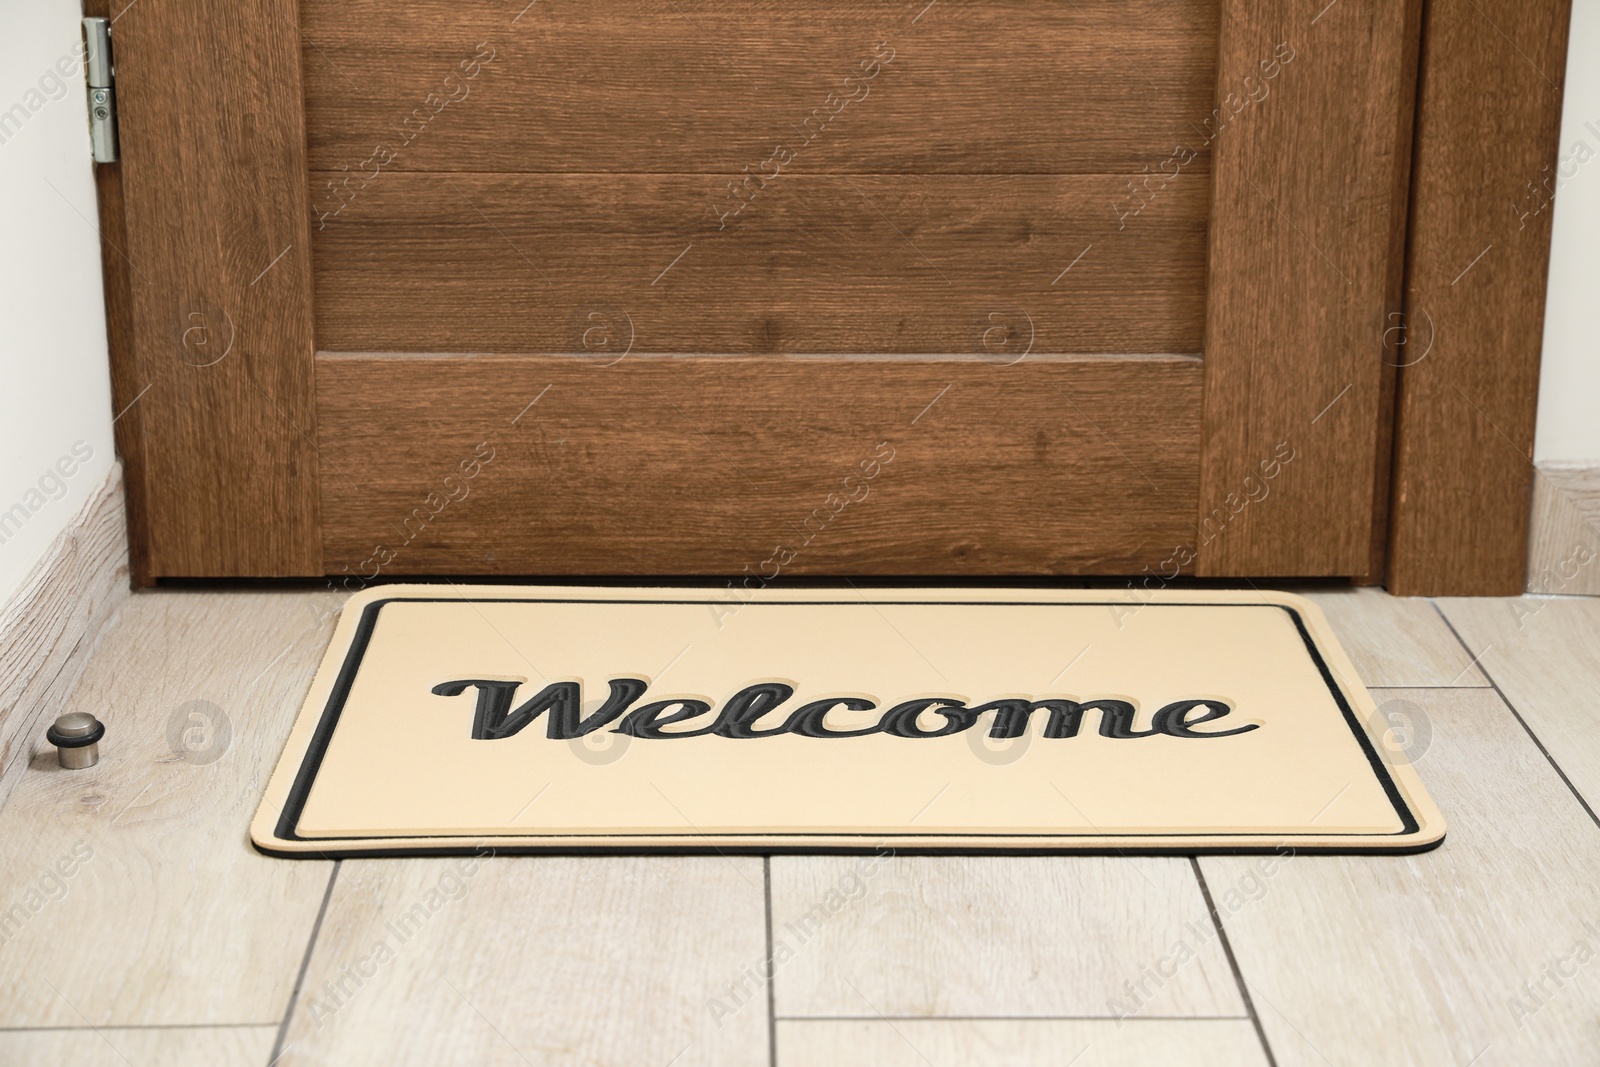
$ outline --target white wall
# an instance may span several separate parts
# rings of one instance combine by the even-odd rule
[[[1574,0],[1561,137],[1561,164],[1550,172],[1548,184],[1555,187],[1551,267],[1546,315],[1535,452],[1536,461],[1586,460],[1600,462],[1600,60],[1600,0]],[[1549,194],[1530,195],[1530,205]]]
[[[112,417],[95,196],[85,114],[79,0],[0,0],[0,193],[0,604],[7,600],[49,544],[103,481],[113,464]]]

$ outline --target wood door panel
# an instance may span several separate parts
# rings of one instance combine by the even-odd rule
[[[1429,6],[1421,104],[1435,119],[1419,128],[1405,308],[1414,338],[1400,376],[1389,588],[1398,595],[1517,595],[1527,587],[1532,458],[1555,186],[1568,180],[1577,146],[1560,155],[1561,98],[1571,10],[1570,0],[1478,0],[1471,6],[1435,4]]]
[[[608,366],[576,357],[318,355],[319,441],[325,456],[323,544],[329,573],[359,579],[406,574],[750,574],[972,574],[1131,573],[1194,536],[1201,367],[1196,358],[1028,359],[1003,367],[972,359],[782,359],[734,356],[627,358]]]
[[[1264,58],[1290,53],[1265,100],[1245,108],[1215,139],[1205,349],[1207,411],[1199,526],[1207,531],[1196,568],[1201,575],[1360,576],[1371,574],[1375,520],[1381,520],[1389,458],[1388,419],[1395,371],[1386,347],[1399,305],[1420,0],[1347,0],[1333,5],[1224,0],[1218,98],[1243,99]],[[1282,447],[1296,453],[1292,466],[1257,503],[1261,467]]]
[[[982,1],[929,5],[873,0],[841,4],[825,0],[541,0],[535,5],[468,0],[305,0],[302,7],[311,169],[360,171],[379,145],[388,149],[384,170],[411,171],[734,173],[765,160],[779,142],[796,150],[801,172],[1133,173],[1156,166],[1212,112],[1218,26],[1217,0],[1077,0],[1071,3]],[[894,57],[863,82],[859,64],[876,52]],[[856,98],[828,122],[822,112],[830,93]],[[313,202],[331,199],[319,183]]]
[[[116,164],[124,206],[111,198],[106,223],[122,240],[108,236],[108,261],[121,278],[109,308],[116,333],[119,450],[128,458],[130,513],[147,526],[133,536],[140,576],[280,576],[321,574],[313,387],[311,269],[297,37],[291,0],[146,0],[114,18],[121,161]],[[250,41],[248,62],[236,62],[216,41]]]
[[[633,352],[832,353],[1197,353],[1203,328],[1208,175],[1199,161],[1122,228],[1116,213],[1127,183],[1117,176],[788,176],[757,194],[723,229],[708,207],[718,179],[691,176],[385,175],[315,234],[318,339],[320,350],[581,352],[595,314],[630,325]]]
[[[762,561],[798,506],[866,439],[887,439],[913,393],[943,394],[944,432],[906,437],[901,483],[885,483],[787,569],[815,573],[1152,573],[1191,554],[1201,576],[1373,575],[1384,543],[1394,369],[1384,361],[1399,308],[1421,0],[956,0],[831,4],[816,0],[424,0],[382,6],[374,0],[141,0],[116,14],[123,162],[103,174],[114,368],[141,577],[305,574],[359,564],[414,510],[419,481],[534,388],[549,385],[572,405],[505,455],[452,516],[405,542],[403,573],[705,573]],[[707,454],[736,460],[737,492],[718,483]],[[546,480],[575,517],[563,527],[546,517]],[[1053,395],[1088,396],[1072,423]],[[1267,499],[1255,474],[1286,467]]]

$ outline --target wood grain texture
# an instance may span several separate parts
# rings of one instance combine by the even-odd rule
[[[7,842],[0,886],[0,1028],[275,1023],[285,1010],[333,865],[323,862],[285,863],[258,855],[249,845],[244,831],[330,633],[315,594],[187,594],[137,595],[124,607],[68,703],[98,714],[107,725],[99,764],[87,770],[62,771],[51,746],[36,737],[27,770],[0,809],[0,840]]]
[[[814,1016],[865,1019],[912,1017],[1116,1017],[1123,1001],[1130,1016],[1244,1016],[1244,1007],[1189,862],[1181,859],[1069,857],[1023,859],[868,856],[773,857],[770,861],[774,952],[781,941],[793,953],[774,978],[777,1018]],[[1143,983],[1145,993],[1134,1001],[1134,983]]]
[[[1073,1067],[1146,1067],[1151,1064],[1184,1064],[1193,1067],[1247,1067],[1268,1064],[1250,1021],[1238,1019],[1115,1022],[1111,1020],[1038,1021],[996,1020],[779,1020],[777,1061],[788,1067],[829,1067],[849,1063],[868,1063],[882,1067],[1010,1067],[1021,1064],[1069,1064]]]
[[[312,387],[311,274],[295,4],[289,0],[145,0],[125,6],[115,25],[122,191],[127,206],[125,254],[132,279],[128,309],[111,316],[118,399],[129,404],[138,396],[136,421],[120,442],[138,470],[144,521],[151,576],[299,575],[320,573]],[[216,47],[218,41],[249,42],[237,49]]]
[[[128,597],[128,561],[125,517],[119,469],[115,467],[51,544],[17,590],[0,610],[0,806],[25,771],[27,752],[53,718],[69,709],[68,702],[102,637]]]
[[[1337,1064],[1379,1065],[1580,1063],[1592,1057],[1600,971],[1593,962],[1573,967],[1574,946],[1585,940],[1591,955],[1600,943],[1600,899],[1592,877],[1600,858],[1600,833],[1493,690],[1390,690],[1387,696],[1409,700],[1431,722],[1431,743],[1411,755],[1451,826],[1440,849],[1408,858],[1298,856],[1285,863],[1225,918],[1226,930],[1277,1063],[1283,1067]],[[1199,861],[1214,897],[1249,877],[1252,859],[1205,856]],[[1525,983],[1544,986],[1536,1002]]]
[[[393,149],[392,170],[734,173],[768,158],[776,143],[795,148],[803,171],[1047,173],[1137,172],[1157,165],[1211,107],[1217,27],[1217,0],[1078,0],[1070,4],[1019,5],[991,0],[930,8],[886,0],[841,5],[815,0],[781,4],[766,0],[626,0],[599,6],[576,0],[543,0],[534,8],[483,1],[424,0],[403,5],[312,0],[302,5],[310,156],[314,170],[357,169],[380,143]],[[876,52],[892,58],[864,80],[860,62]],[[459,67],[474,54],[493,58]]]
[[[1126,573],[1191,533],[1200,367],[1189,359],[1024,360],[1006,367],[968,360],[629,357],[609,366],[575,357],[435,357],[319,356],[319,427],[328,472],[323,507],[329,572],[355,579],[406,574],[720,574],[758,583],[782,574]]]
[[[786,176],[734,196],[724,177],[669,175],[384,175],[360,190],[315,232],[318,344],[323,351],[499,352],[580,352],[594,311],[631,324],[633,351],[683,353],[986,353],[990,348],[1041,353],[1197,353],[1204,314],[1206,175],[1199,161],[1119,230],[1127,181],[1116,176]]]
[[[1398,236],[1403,227],[1419,1],[1346,0],[1335,5],[1224,0],[1216,98],[1231,118],[1214,136],[1206,355],[1205,443],[1201,461],[1200,526],[1213,516],[1227,530],[1198,548],[1201,575],[1361,576],[1371,570],[1377,475],[1387,445],[1380,410],[1387,394],[1384,333],[1398,294]],[[1285,441],[1298,453],[1294,468],[1273,485],[1272,499],[1246,504],[1264,461]],[[1281,61],[1276,77],[1266,81],[1262,64]]]
[[[1406,294],[1406,315],[1411,328],[1398,394],[1393,515],[1387,585],[1400,595],[1514,595],[1525,588],[1532,451],[1552,212],[1539,206],[1554,190],[1570,0],[1442,0],[1427,5]]]
[[[1595,810],[1600,811],[1600,685],[1600,601],[1584,598],[1543,598],[1526,596],[1514,599],[1470,598],[1441,600],[1440,607],[1461,636],[1474,649],[1485,648],[1484,667],[1572,783]]]
[[[186,1028],[126,1029],[107,1028],[42,1031],[0,1032],[0,1062],[35,1067],[261,1067],[268,1062],[276,1031],[274,1026],[194,1029]]]
[[[1369,687],[1477,687],[1489,684],[1473,661],[1473,653],[1465,650],[1429,602],[1419,598],[1404,599],[1389,596],[1374,588],[1350,588],[1337,590],[1301,591],[1324,612],[1340,643],[1356,666],[1360,682]]]
[[[1600,484],[1600,463],[1541,463],[1536,466],[1529,530],[1530,540],[1526,587],[1529,594],[1600,595]]]
[[[768,1063],[767,1000],[760,972],[766,958],[762,861],[758,857],[481,859],[344,861],[285,1038],[281,1067],[362,1062],[400,1065],[573,1063],[763,1066]]]

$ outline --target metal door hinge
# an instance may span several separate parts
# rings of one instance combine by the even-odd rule
[[[109,19],[101,18],[84,18],[83,23],[86,47],[85,58],[89,128],[93,161],[100,163],[117,162],[117,140],[115,95]]]

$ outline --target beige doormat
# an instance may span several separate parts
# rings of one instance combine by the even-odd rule
[[[1232,852],[1258,850],[1419,851],[1440,843],[1445,827],[1316,606],[1284,593],[941,589],[773,591],[408,585],[370,589],[349,600],[251,828],[259,850],[290,857],[561,851],[679,851]]]

